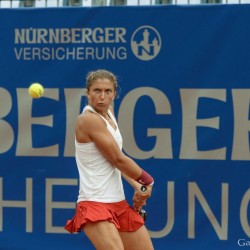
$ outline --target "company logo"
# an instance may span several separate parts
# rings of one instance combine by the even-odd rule
[[[131,41],[131,47],[134,54],[137,58],[144,61],[148,61],[154,59],[158,54],[161,48],[161,37],[159,33],[156,29],[151,26],[142,26],[135,30],[135,31],[132,36]]]
[[[158,54],[162,46],[161,37],[158,31],[153,26],[140,26],[132,34],[128,35],[126,27],[97,27],[93,28],[85,27],[73,27],[69,28],[65,27],[55,28],[41,28],[37,27],[23,28],[14,28],[14,53],[17,60],[61,60],[79,60],[83,61],[92,60],[127,60],[128,56],[129,44],[131,46],[133,53],[137,58],[144,61],[148,61],[154,59]]]

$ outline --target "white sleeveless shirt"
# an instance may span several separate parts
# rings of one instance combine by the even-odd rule
[[[75,140],[75,146],[76,150],[75,155],[80,179],[79,188],[79,193],[77,202],[84,201],[94,201],[108,203],[113,202],[117,202],[125,199],[124,191],[122,182],[121,177],[121,172],[106,159],[101,153],[96,146],[94,142],[80,143]],[[119,130],[118,125],[111,111],[108,109],[108,114],[116,126],[115,130],[104,117],[100,116],[105,122],[109,131],[112,135],[117,143],[120,149],[122,149],[122,138]],[[87,109],[99,115],[91,106],[86,106],[83,111],[83,114]]]

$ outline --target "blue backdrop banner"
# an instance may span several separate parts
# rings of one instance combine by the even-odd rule
[[[119,77],[119,96],[113,103],[124,142],[124,151],[155,178],[154,191],[145,208],[148,214],[146,223],[156,250],[175,249],[233,249],[250,246],[249,202],[250,198],[249,178],[250,142],[250,5],[194,6],[155,6],[75,8],[46,8],[0,9],[0,16],[0,217],[0,250],[15,250],[94,249],[84,234],[68,234],[63,228],[67,220],[72,218],[78,193],[78,176],[74,156],[74,126],[76,118],[86,103],[85,90],[85,76],[90,70],[103,69],[111,70]],[[46,89],[41,99],[32,99],[28,93],[28,86],[34,82],[40,82]],[[124,182],[127,199],[132,204],[133,189]]]

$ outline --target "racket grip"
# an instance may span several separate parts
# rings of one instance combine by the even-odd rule
[[[144,219],[142,220],[146,221],[147,215],[146,211],[143,209],[142,208],[139,212],[139,215]],[[143,193],[147,192],[147,187],[143,185],[140,187],[140,191]]]
[[[145,222],[147,217],[147,212],[143,209],[141,209],[139,213],[141,217],[142,217]]]
[[[140,187],[140,191],[143,193],[145,193],[147,191],[147,187],[143,185]]]

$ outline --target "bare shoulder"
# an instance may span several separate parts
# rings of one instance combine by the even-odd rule
[[[97,130],[99,130],[103,127],[105,127],[104,121],[96,114],[90,111],[85,111],[84,113],[79,115],[76,122],[75,132],[77,141],[83,143],[87,142],[92,141],[93,135]]]
[[[77,125],[81,127],[91,127],[95,125],[96,123],[98,124],[102,123],[102,119],[95,113],[90,111],[85,111],[85,112],[79,115],[77,119]]]

